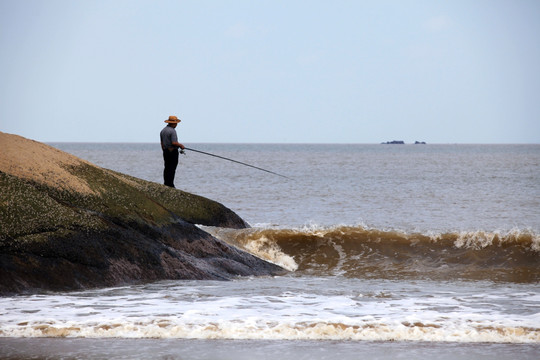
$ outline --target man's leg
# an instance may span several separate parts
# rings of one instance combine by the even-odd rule
[[[177,167],[178,161],[178,151],[176,150],[173,151],[165,150],[163,151],[164,163],[164,170],[163,174],[164,178],[164,183],[166,186],[175,187],[174,182],[175,172]]]

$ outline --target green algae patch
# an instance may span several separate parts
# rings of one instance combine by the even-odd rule
[[[78,193],[66,192],[59,192],[55,194],[62,200],[95,212],[109,219],[119,219],[126,222],[139,222],[148,223],[152,225],[164,225],[175,221],[175,215],[170,212],[167,208],[147,195],[134,183],[124,179],[115,172],[86,164],[80,164],[82,165],[72,166],[65,169],[86,182],[95,195],[87,195]]]
[[[59,235],[68,233],[72,230],[83,232],[103,230],[112,223],[128,226],[163,226],[180,221],[204,225],[241,228],[247,226],[244,221],[233,212],[221,204],[206,198],[143,180],[85,163],[74,165],[64,166],[65,170],[77,178],[89,188],[92,192],[80,192],[67,190],[63,185],[57,187],[22,179],[0,171],[0,185],[2,189],[2,195],[0,199],[0,241],[34,235],[30,238],[36,239],[48,236],[53,233]]]
[[[54,232],[74,228],[83,229],[104,229],[103,223],[85,211],[79,211],[75,208],[58,202],[46,192],[39,190],[35,185],[0,171],[0,184],[1,190],[0,207],[0,241],[17,238],[28,235]]]
[[[245,228],[249,225],[235,213],[223,205],[217,202],[203,197],[155,183],[132,177],[124,174],[116,173],[119,176],[135,184],[148,196],[184,220],[191,223],[212,226],[235,228]]]

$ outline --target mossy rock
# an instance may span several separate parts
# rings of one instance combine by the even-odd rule
[[[0,203],[0,219],[2,226],[0,230],[0,240],[7,238],[16,238],[30,234],[75,228],[79,230],[98,230],[107,228],[107,221],[150,224],[158,226],[173,223],[180,219],[193,224],[238,228],[243,228],[248,225],[235,213],[221,204],[206,198],[108,170],[84,164],[67,170],[84,180],[95,193],[90,195],[47,186],[20,179],[0,171],[0,185],[2,189],[2,197]]]
[[[1,133],[0,138],[8,144],[6,153],[0,155],[0,293],[52,290],[66,290],[97,286],[111,286],[128,283],[166,279],[226,279],[240,275],[266,275],[283,273],[282,269],[218,240],[195,225],[241,228],[249,226],[238,215],[221,204],[206,198],[102,168],[39,143]],[[38,166],[36,174],[24,168],[17,157],[21,150],[28,152]],[[10,149],[14,142],[20,148]]]

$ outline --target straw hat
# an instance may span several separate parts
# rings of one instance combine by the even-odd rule
[[[171,115],[172,116],[169,116],[168,120],[165,120],[166,123],[178,123],[182,121],[176,117]]]

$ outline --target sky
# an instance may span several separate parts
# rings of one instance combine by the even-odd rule
[[[183,119],[177,129],[181,143],[377,143],[393,140],[434,143],[540,143],[540,0],[333,0],[236,0],[145,1],[127,0],[0,0],[0,131],[46,142],[159,142],[159,133],[170,114]]]

